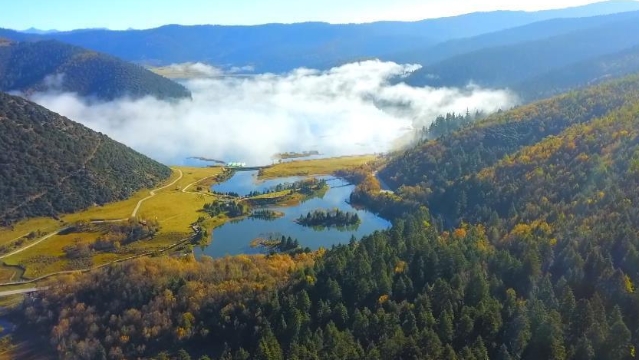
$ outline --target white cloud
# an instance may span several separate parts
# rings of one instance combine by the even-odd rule
[[[228,71],[230,73],[252,73],[255,71],[255,67],[250,65],[245,65],[247,66],[239,66],[241,67],[235,66],[231,67]]]
[[[268,74],[245,78],[234,77],[191,80],[184,84],[193,91],[193,100],[166,102],[151,98],[135,100],[126,99],[105,103],[88,102],[72,94],[39,93],[32,96],[33,100],[50,109],[104,133],[154,158],[169,164],[181,164],[187,156],[203,156],[230,161],[239,161],[255,164],[269,163],[273,154],[286,151],[317,150],[328,155],[356,154],[387,151],[393,142],[411,127],[426,125],[441,113],[481,110],[488,112],[512,106],[516,101],[515,96],[504,90],[487,90],[472,86],[463,89],[441,88],[413,88],[402,83],[394,85],[391,80],[416,70],[418,66],[376,61],[367,61],[342,66],[326,71],[299,69],[282,76]],[[213,72],[217,70],[210,68],[203,71]]]
[[[168,65],[164,69],[169,72],[176,74],[180,74],[184,75],[188,77],[196,76],[205,77],[211,77],[220,76],[224,74],[224,73],[221,69],[214,67],[198,62],[194,63],[185,63]]]
[[[43,84],[46,89],[55,90],[57,90],[62,89],[65,79],[65,74],[63,73],[56,73],[58,74],[54,74],[46,76],[43,81]]]

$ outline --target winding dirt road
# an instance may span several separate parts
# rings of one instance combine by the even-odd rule
[[[71,227],[67,226],[49,234],[41,238],[36,241],[25,246],[10,253],[0,256],[0,259],[8,258],[9,257],[20,253],[30,248],[35,246],[52,237],[70,228]],[[174,185],[183,178],[183,174],[181,170],[177,170],[179,173],[179,177],[171,183],[162,187],[155,189],[150,191],[150,195],[145,198],[140,200],[133,211],[131,217],[135,217],[141,206],[145,201],[150,199],[154,197],[158,191],[160,191]],[[91,222],[93,223],[111,223],[127,221],[128,219],[127,217],[126,219],[96,221]]]
[[[157,192],[172,186],[176,184],[177,182],[183,178],[183,173],[180,169],[176,170],[178,171],[180,175],[179,176],[176,180],[169,184],[160,188],[155,189],[150,191],[150,196],[140,200],[137,204],[131,215],[131,217],[136,217],[137,213],[144,202],[152,198],[156,195],[156,191]]]
[[[0,256],[0,259],[2,259],[15,255],[24,251],[32,247],[37,245],[46,240],[68,229],[70,227],[65,227],[47,235],[41,238],[34,242],[12,252],[11,253]]]
[[[187,193],[187,190],[191,187],[203,181],[214,177],[218,175],[214,175],[212,176],[206,177],[196,181],[190,184],[189,184],[184,188],[182,190],[183,193]]]

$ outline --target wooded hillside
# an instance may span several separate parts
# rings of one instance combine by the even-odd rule
[[[53,216],[57,214],[73,212],[94,205],[125,199],[140,189],[154,186],[170,176],[172,170],[107,137],[22,98],[0,93],[0,222],[5,225],[24,218],[38,216]]]
[[[181,85],[154,73],[140,66],[126,62],[111,56],[55,41],[41,41],[37,42],[3,42],[0,46],[0,91],[20,91],[27,92],[51,90],[73,92],[83,96],[91,96],[104,100],[111,100],[126,96],[134,98],[153,96],[160,99],[177,99],[190,97],[190,92]]]

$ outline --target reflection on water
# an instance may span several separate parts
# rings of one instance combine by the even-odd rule
[[[271,207],[270,209],[284,213],[284,217],[273,220],[267,220],[248,218],[235,222],[228,223],[218,228],[213,231],[211,244],[206,248],[198,249],[196,253],[216,257],[228,255],[260,253],[260,249],[250,248],[250,242],[257,237],[274,237],[289,236],[298,240],[302,246],[317,249],[321,247],[330,247],[335,244],[346,243],[354,236],[358,239],[379,230],[390,228],[390,223],[370,212],[352,207],[347,201],[354,187],[339,179],[328,177],[320,177],[328,180],[331,187],[322,198],[313,198],[293,207]],[[338,208],[343,211],[355,211],[361,219],[360,225],[355,228],[343,229],[332,228],[319,230],[298,225],[295,220],[311,211],[318,209],[333,209]],[[301,180],[301,177],[295,177],[272,180],[261,182],[256,181],[257,172],[253,171],[237,172],[233,178],[222,184],[213,186],[213,191],[224,192],[234,192],[244,195],[254,191],[263,191],[282,183],[289,183]]]
[[[277,179],[263,180],[257,180],[257,171],[237,171],[231,179],[223,183],[214,185],[211,190],[221,193],[226,193],[233,192],[238,194],[241,196],[245,196],[254,191],[262,192],[274,187],[279,184],[288,183],[293,183],[304,179],[304,177],[290,177]]]

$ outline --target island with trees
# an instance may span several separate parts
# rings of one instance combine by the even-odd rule
[[[295,255],[312,252],[310,248],[306,247],[302,247],[297,239],[292,239],[289,235],[289,237],[282,235],[281,238],[272,235],[267,237],[259,237],[252,240],[251,245],[252,248],[262,248],[268,256],[269,255],[282,254]]]
[[[269,209],[259,209],[253,211],[250,216],[251,218],[270,221],[275,220],[281,218],[285,215],[283,212]]]
[[[329,210],[318,209],[310,212],[305,215],[302,215],[295,221],[299,224],[306,227],[323,228],[338,227],[336,228],[356,226],[360,224],[361,220],[356,212],[348,212],[337,209]]]

